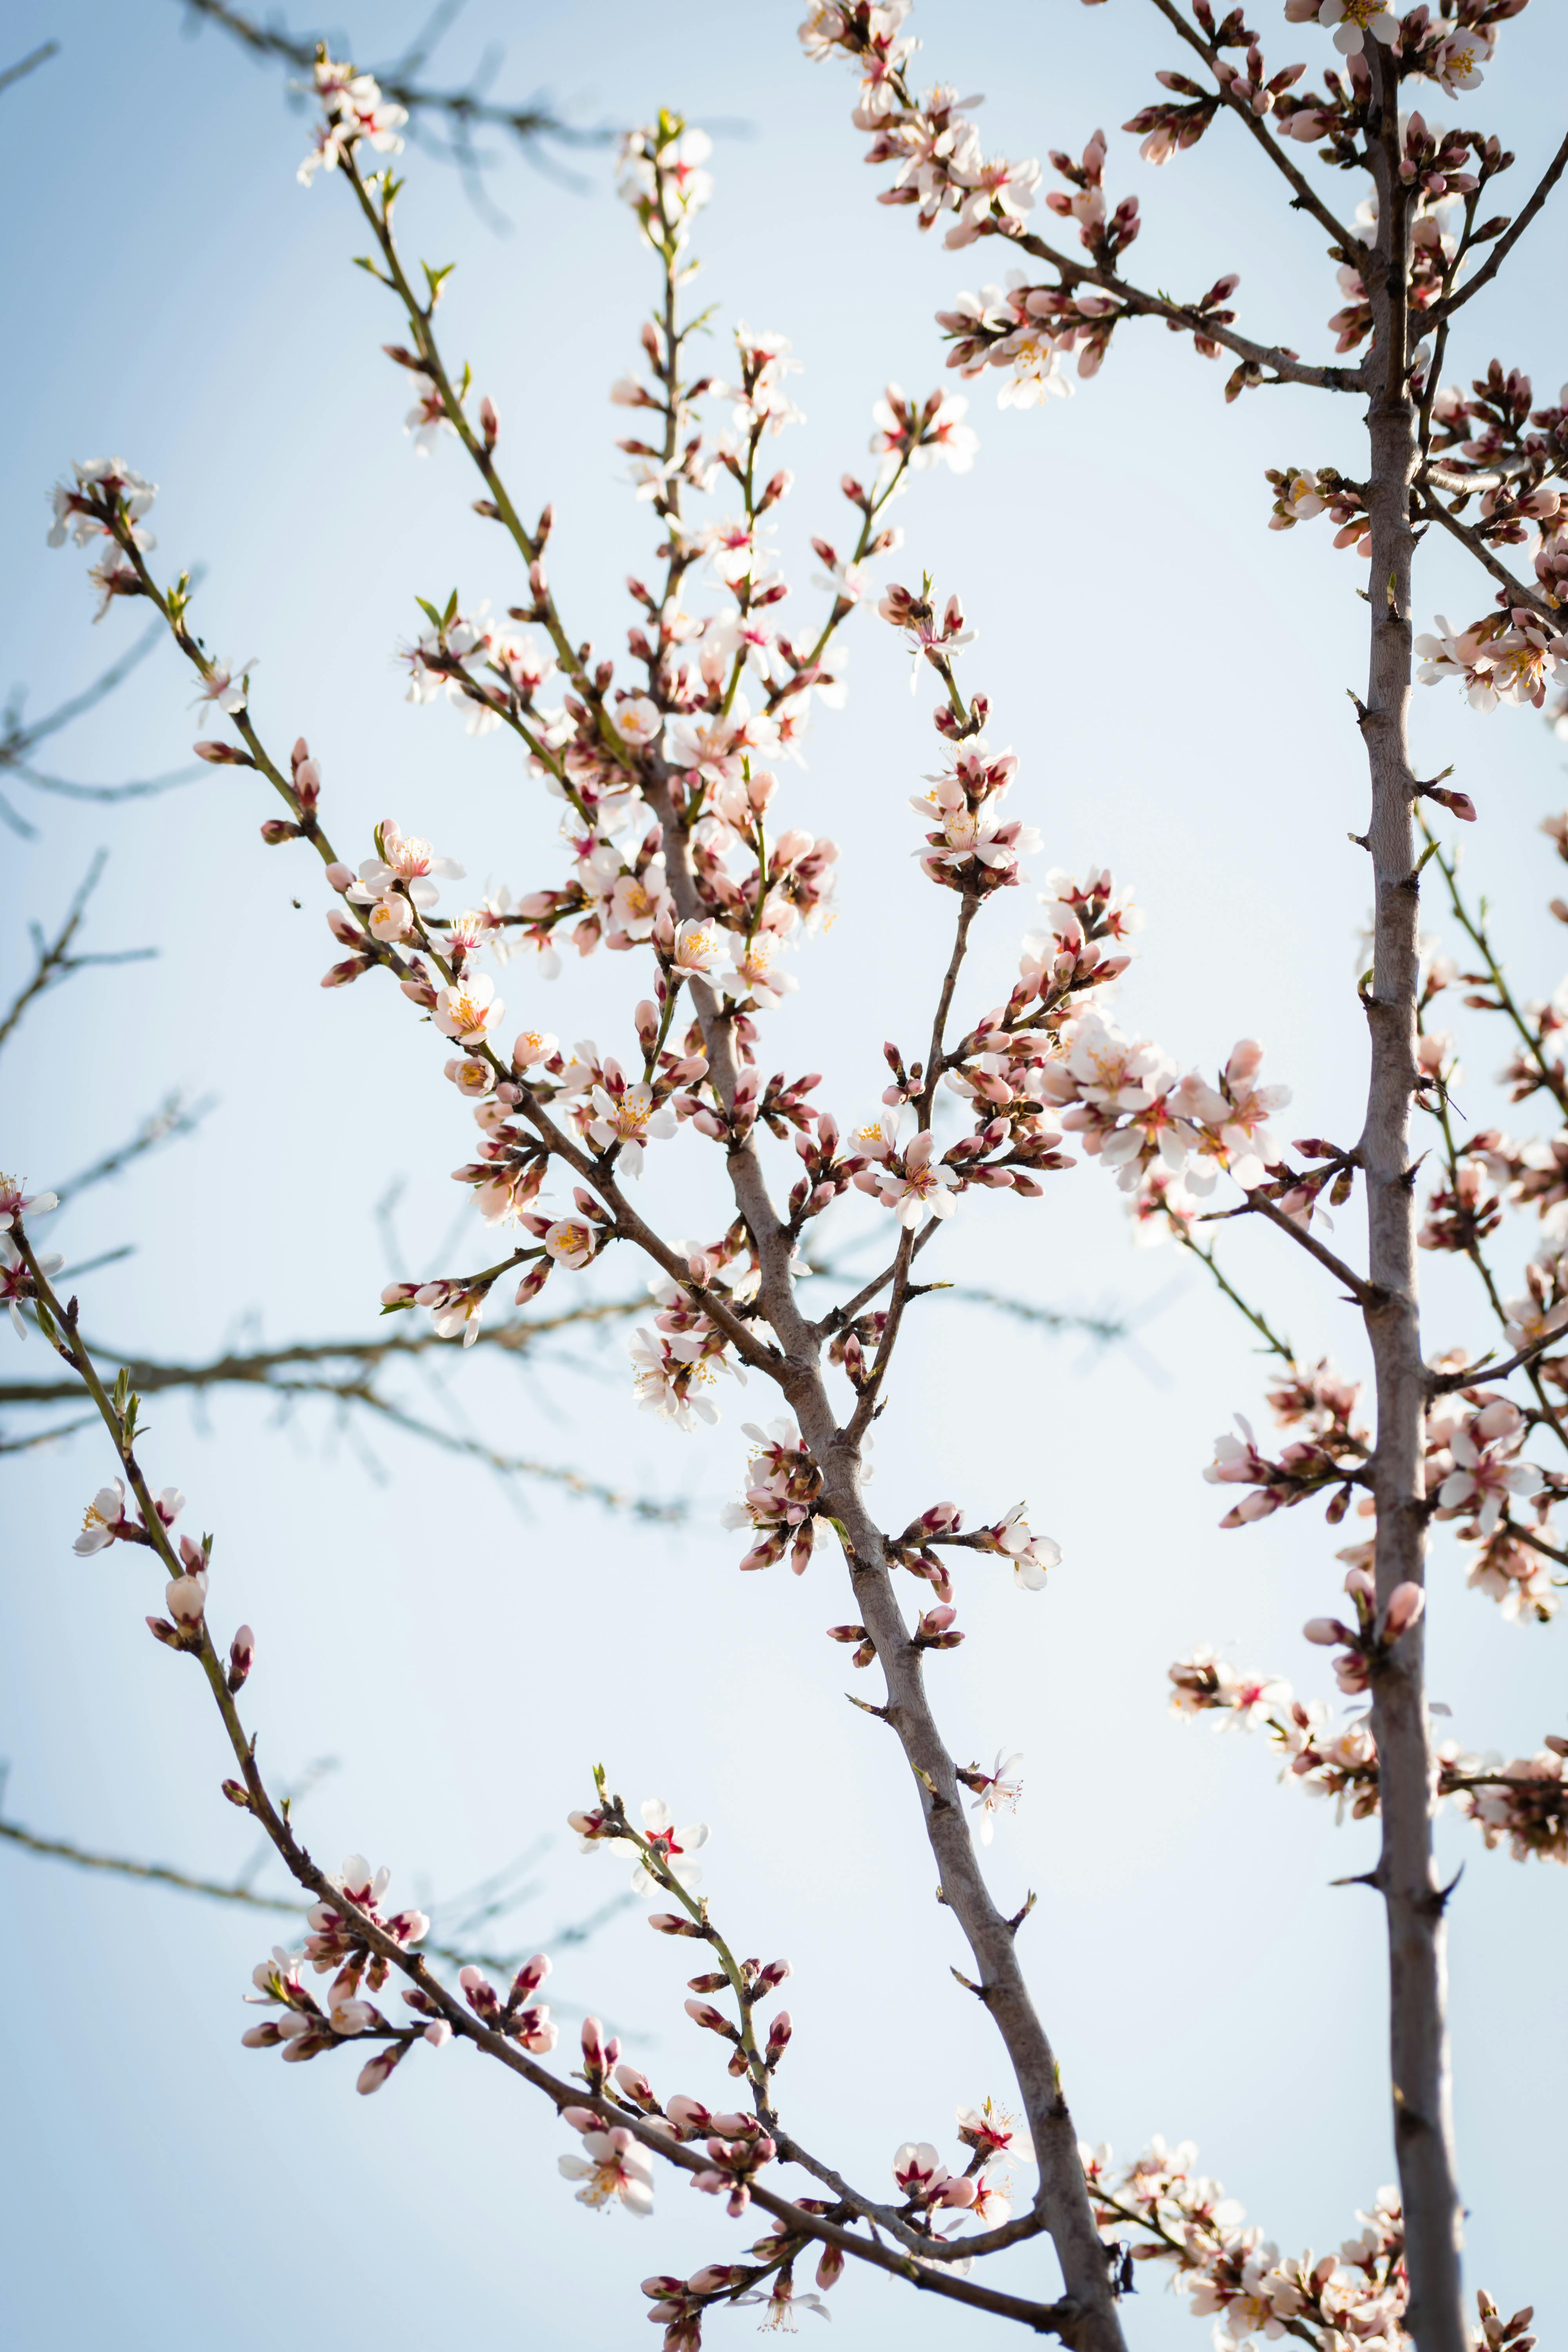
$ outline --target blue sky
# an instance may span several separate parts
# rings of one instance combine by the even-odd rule
[[[606,1766],[712,1826],[706,1886],[735,1937],[790,1957],[801,2137],[881,2184],[904,2137],[943,2138],[954,2104],[1005,2090],[982,2021],[950,1978],[903,1769],[875,1727],[844,1704],[844,1655],[822,1640],[845,1612],[826,1555],[797,1580],[738,1577],[717,1520],[745,1457],[738,1393],[712,1436],[687,1439],[633,1410],[620,1342],[525,1380],[474,1362],[426,1401],[498,1443],[689,1501],[670,1532],[521,1493],[406,1438],[364,1448],[304,1411],[283,1427],[255,1399],[152,1414],[148,1460],[219,1536],[214,1613],[257,1627],[262,1755],[284,1776],[331,1754],[336,1769],[301,1811],[321,1855],[360,1850],[437,1895],[552,1840],[519,1935],[547,1940],[611,1892],[613,1866],[579,1861],[561,1826]],[[993,1849],[999,1893],[1040,1894],[1028,1946],[1037,1994],[1085,2136],[1131,2155],[1154,2130],[1199,2141],[1204,2162],[1288,2250],[1323,2250],[1392,2173],[1382,2060],[1382,1921],[1356,1889],[1373,1834],[1277,1786],[1262,1748],[1181,1728],[1163,1701],[1165,1665],[1199,1639],[1321,1688],[1298,1630],[1332,1601],[1335,1539],[1306,1511],[1220,1535],[1200,1469],[1233,1411],[1261,1411],[1262,1376],[1197,1270],[1131,1248],[1117,1196],[1091,1168],[1032,1208],[968,1201],[943,1272],[1047,1306],[1116,1308],[1136,1321],[1136,1345],[1096,1350],[952,1302],[911,1329],[872,1490],[890,1524],[938,1494],[992,1517],[1023,1496],[1067,1553],[1045,1596],[984,1577],[965,1592],[970,1638],[940,1685],[952,1745],[1027,1755],[1027,1795]],[[42,709],[132,641],[135,614],[93,629],[80,557],[46,551],[44,494],[71,457],[117,451],[160,483],[158,562],[206,566],[198,619],[216,651],[257,656],[258,723],[279,744],[303,731],[320,752],[330,824],[354,856],[393,814],[480,877],[535,887],[556,873],[552,819],[498,739],[403,702],[395,643],[416,625],[415,594],[517,600],[453,450],[420,464],[403,434],[386,298],[349,265],[362,236],[342,186],[294,184],[305,118],[289,114],[279,71],[256,68],[165,1],[16,0],[7,55],[51,36],[62,53],[5,96],[1,211],[16,347],[5,385],[5,677]],[[1356,427],[1295,390],[1222,404],[1219,373],[1149,331],[1068,404],[1001,415],[976,386],[974,472],[922,478],[889,576],[931,571],[972,616],[968,676],[1022,758],[1014,805],[1047,841],[1039,863],[1108,862],[1137,887],[1149,915],[1121,1016],[1186,1063],[1259,1035],[1296,1092],[1288,1131],[1354,1133],[1363,1061],[1355,940],[1364,784],[1344,689],[1360,682],[1355,559],[1268,530],[1264,467],[1356,459]],[[0,1853],[6,2011],[0,2305],[26,2352],[120,2342],[261,2347],[309,2311],[346,2351],[440,2331],[594,2352],[635,2340],[643,2273],[722,2257],[739,2236],[706,2202],[668,2188],[651,2223],[590,2215],[554,2175],[564,2136],[456,2050],[415,2060],[375,2103],[356,2100],[342,2068],[284,2069],[237,2046],[250,1966],[271,1939],[245,1917]],[[76,1260],[135,1242],[85,1289],[87,1328],[116,1344],[195,1354],[244,1330],[276,1338],[366,1328],[385,1275],[375,1204],[402,1185],[400,1239],[410,1274],[438,1270],[471,1132],[415,1028],[373,987],[323,996],[320,889],[301,856],[262,851],[243,777],[216,771],[177,793],[110,810],[36,802],[37,841],[4,837],[6,918],[1,982],[26,966],[25,918],[49,919],[100,843],[110,852],[91,940],[158,946],[157,962],[85,977],[45,1003],[8,1056],[2,1158],[43,1181],[90,1160],[174,1084],[220,1099],[195,1139],[88,1198],[58,1231]],[[802,59],[784,5],[662,14],[471,1],[447,51],[458,73],[494,38],[507,49],[500,88],[546,89],[582,123],[645,120],[662,102],[721,121],[716,197],[698,240],[721,326],[738,317],[794,337],[805,426],[782,535],[786,571],[803,591],[882,384],[940,379],[932,311],[984,273],[872,202],[851,83]],[[624,574],[648,560],[608,403],[654,287],[593,152],[570,184],[502,154],[491,179],[510,234],[475,214],[455,174],[411,155],[406,248],[458,266],[444,314],[448,344],[497,399],[525,506],[552,498],[552,578],[573,622],[614,646]],[[131,1555],[75,1563],[68,1538],[106,1464],[97,1439],[8,1463],[0,1748],[8,1812],[42,1831],[217,1873],[237,1869],[246,1826],[216,1796],[224,1767],[208,1709],[141,1625],[155,1597]],[[923,1019],[940,948],[905,796],[931,762],[926,696],[911,698],[890,632],[862,619],[852,631],[851,698],[817,726],[793,820],[843,844],[842,910],[775,1022],[783,1060],[826,1072],[824,1097],[858,1118],[875,1103],[883,1038]],[[1476,2280],[1509,2309],[1533,2298],[1547,2338],[1568,2297],[1544,2266],[1555,2116],[1568,2085],[1539,1987],[1561,1926],[1558,1875],[1442,1828],[1443,1856],[1468,1870],[1452,1914],[1458,2123]],[[1171,61],[1140,11],[928,4],[918,12],[931,73],[987,93],[986,139],[1014,153],[1077,149]],[[1244,325],[1308,350],[1337,301],[1332,272],[1219,133],[1159,178],[1113,135],[1111,178],[1150,214],[1135,257],[1145,281],[1193,290],[1240,270]],[[1529,713],[1484,720],[1434,692],[1417,699],[1420,773],[1457,763],[1481,806],[1468,866],[1515,925],[1520,986],[1549,993],[1560,934],[1541,905],[1556,887],[1535,826],[1562,799],[1563,750]],[[1464,1589],[1440,1543],[1432,1630],[1434,1685],[1474,1748],[1535,1746],[1559,1717],[1561,1628],[1517,1630]],[[629,1916],[559,1958],[561,2002],[650,2036],[641,2058],[661,2087],[699,2089],[678,1948]],[[163,649],[57,749],[62,772],[110,781],[186,757],[188,684]],[[1308,1355],[1361,1367],[1349,1312],[1269,1236],[1238,1233],[1228,1250]],[[1521,178],[1555,137],[1548,10],[1511,28],[1477,109],[1521,153]],[[502,980],[512,1013],[606,1040],[623,1019],[624,971],[605,957],[554,984]],[[1557,238],[1478,312],[1474,364],[1531,364],[1532,310]],[[923,2346],[949,2331],[878,2281],[845,2280],[837,2323],[858,2343]],[[1032,906],[996,913],[976,949],[976,1001],[1004,992]],[[1434,1346],[1480,1329],[1453,1267],[1425,1265]],[[419,12],[372,0],[351,24],[362,59],[393,52]],[[1196,2343],[1185,2308],[1154,2293],[1132,2307],[1140,2344]],[[1466,618],[1486,603],[1440,551],[1429,606]],[[1479,1034],[1467,1055],[1479,1126],[1502,1055]],[[670,1167],[649,1169],[651,1206],[684,1230]],[[1020,2290],[1049,2291],[1048,2257],[1009,2257]]]

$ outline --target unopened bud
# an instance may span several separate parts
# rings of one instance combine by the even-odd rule
[[[500,2003],[498,1994],[479,1968],[469,1965],[460,1969],[458,1982],[470,2006],[482,2020],[488,2021],[500,2016]]]
[[[238,1629],[231,1644],[227,1685],[230,1695],[237,1694],[250,1674],[255,1655],[255,1638],[251,1628],[247,1624]]]
[[[1390,1597],[1384,1622],[1384,1639],[1389,1642],[1396,1640],[1420,1619],[1425,1608],[1426,1596],[1423,1587],[1406,1580],[1395,1587]]]
[[[242,1783],[232,1779],[226,1779],[221,1784],[221,1791],[228,1801],[238,1809],[249,1811],[251,1802],[249,1794]]]
[[[499,416],[492,399],[487,394],[480,401],[479,413],[481,430],[487,449],[493,448],[499,437]]]
[[[255,762],[249,754],[238,748],[225,741],[213,740],[202,740],[193,745],[193,751],[197,758],[210,764],[232,764],[254,768]]]
[[[166,1606],[178,1625],[195,1625],[200,1622],[204,1612],[206,1590],[205,1573],[186,1573],[170,1581],[165,1588]]]

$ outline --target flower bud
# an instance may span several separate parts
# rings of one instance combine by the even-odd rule
[[[395,2044],[376,2055],[362,2070],[357,2079],[356,2089],[362,2095],[368,2095],[382,2088],[404,2053],[404,2045]]]
[[[482,2020],[489,2022],[500,2015],[500,2001],[496,1992],[479,1967],[468,1965],[460,1969],[458,1982],[470,2006]]]
[[[734,2039],[734,2030],[721,2013],[710,2004],[699,2000],[688,2000],[684,2005],[687,2014],[700,2027],[731,2039]]]
[[[231,764],[254,767],[255,763],[250,755],[238,748],[225,741],[211,740],[205,740],[196,742],[192,748],[196,757],[210,764]]]
[[[1384,1618],[1383,1633],[1386,1643],[1396,1640],[1420,1619],[1425,1608],[1425,1591],[1414,1582],[1406,1581],[1397,1585],[1390,1597]]]
[[[221,1784],[221,1791],[228,1801],[238,1809],[249,1811],[250,1807],[250,1795],[242,1783],[232,1779],[226,1779]]]
[[[518,1971],[509,1995],[509,2003],[513,2006],[526,2001],[550,1974],[552,1964],[547,1956],[539,1954],[527,1960]]]
[[[499,437],[499,415],[492,399],[487,394],[480,401],[479,412],[481,430],[487,449],[493,449]]]
[[[264,845],[270,846],[279,845],[290,840],[301,837],[300,825],[279,819],[268,819],[260,825],[259,830]]]
[[[1303,1636],[1308,1642],[1319,1646],[1334,1646],[1340,1644],[1354,1644],[1357,1636],[1339,1620],[1329,1617],[1318,1617],[1307,1622],[1303,1628]]]
[[[195,1625],[200,1622],[204,1612],[206,1590],[206,1578],[204,1572],[184,1574],[168,1583],[165,1589],[166,1605],[177,1625]]]

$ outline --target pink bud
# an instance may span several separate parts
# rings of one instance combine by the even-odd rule
[[[354,878],[353,869],[341,861],[335,861],[325,868],[325,878],[331,888],[340,893],[346,891]]]
[[[824,2250],[816,2271],[816,2285],[826,2292],[834,2285],[843,2272],[846,2258],[841,2249],[836,2245],[827,2245]]]
[[[479,1968],[469,1965],[460,1969],[458,1981],[470,2006],[482,2019],[488,2020],[500,2015],[500,2003],[497,1993]]]
[[[1354,1644],[1356,1635],[1337,1619],[1327,1617],[1319,1617],[1309,1621],[1302,1629],[1304,1637],[1308,1642],[1321,1646],[1332,1646],[1342,1643]]]
[[[539,1954],[527,1960],[519,1970],[514,1979],[510,1997],[512,2003],[526,2001],[543,1981],[551,1970],[552,1963],[546,1955]]]
[[[1389,1600],[1384,1624],[1384,1639],[1389,1642],[1396,1640],[1420,1619],[1425,1608],[1425,1593],[1423,1588],[1407,1580],[1396,1586]]]
[[[488,394],[482,397],[479,406],[479,420],[484,439],[487,449],[493,448],[499,437],[499,419],[497,411],[491,399]]]

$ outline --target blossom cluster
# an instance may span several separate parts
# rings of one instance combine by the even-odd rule
[[[1519,1458],[1532,1426],[1530,1417],[1501,1391],[1477,1384],[1436,1398],[1427,1412],[1425,1473],[1432,1516],[1474,1552],[1467,1575],[1469,1585],[1498,1602],[1507,1619],[1546,1622],[1561,1604],[1549,1571],[1554,1553],[1551,1511],[1568,1480]],[[1248,1525],[1321,1493],[1329,1495],[1328,1523],[1342,1520],[1354,1497],[1359,1517],[1374,1516],[1369,1473],[1371,1434],[1355,1418],[1360,1385],[1344,1380],[1325,1361],[1308,1372],[1294,1366],[1268,1397],[1278,1425],[1305,1430],[1273,1458],[1262,1452],[1250,1422],[1237,1414],[1238,1435],[1221,1433],[1205,1479],[1247,1489],[1219,1523],[1226,1529]],[[1568,1322],[1542,1276],[1537,1276],[1526,1297],[1510,1303],[1507,1337],[1517,1347],[1551,1336]],[[1370,1551],[1363,1542],[1340,1554],[1357,1575]],[[1519,1517],[1516,1498],[1531,1497],[1530,1521]]]
[[[354,1909],[348,1912],[322,1900],[308,1915],[308,1936],[299,1951],[278,1947],[252,1972],[256,1992],[247,2000],[282,2012],[250,2028],[241,2037],[247,2048],[280,2048],[285,2060],[298,2063],[368,2035],[384,2045],[363,2065],[356,2086],[365,2095],[380,2089],[417,2038],[439,2049],[451,2037],[451,2026],[418,1988],[404,1992],[404,2000],[428,2021],[410,2028],[394,2028],[368,1994],[379,1993],[386,1983],[391,1963],[371,1948],[364,1933],[365,1922],[403,1949],[416,1946],[428,1932],[429,1919],[417,1908],[386,1914],[382,1906],[390,1874],[384,1868],[374,1871],[361,1854],[348,1857],[333,1884]],[[334,1972],[331,1985],[319,1997],[303,1981],[307,1966],[319,1977]]]
[[[1379,1811],[1377,1744],[1367,1716],[1349,1716],[1332,1727],[1324,1703],[1294,1698],[1289,1683],[1279,1677],[1242,1674],[1202,1646],[1171,1666],[1172,1712],[1184,1718],[1210,1714],[1219,1725],[1264,1729],[1280,1762],[1280,1776],[1335,1802],[1337,1817],[1367,1818]],[[1568,1862],[1568,1738],[1549,1733],[1535,1755],[1505,1759],[1497,1750],[1479,1754],[1447,1739],[1436,1748],[1436,1801],[1452,1801],[1479,1829],[1489,1849],[1506,1843],[1513,1858]],[[1311,1642],[1344,1643],[1335,1664],[1342,1688],[1354,1695],[1366,1689],[1368,1655],[1373,1646],[1370,1584],[1364,1570],[1352,1569],[1345,1582],[1357,1602],[1357,1629],[1330,1619],[1310,1620],[1305,1632]],[[1416,1589],[1401,1587],[1393,1597],[1379,1637],[1394,1640],[1419,1612],[1399,1597]]]
[[[1343,2241],[1337,2255],[1285,2257],[1216,2181],[1196,2173],[1196,2146],[1185,2141],[1173,2147],[1157,2136],[1140,2158],[1118,2168],[1109,2147],[1079,2148],[1097,2221],[1110,2248],[1120,2253],[1130,2288],[1133,2264],[1169,2263],[1174,2290],[1188,2296],[1193,2315],[1215,2320],[1214,2341],[1222,2352],[1293,2333],[1330,2352],[1341,2352],[1350,2345],[1376,2345],[1390,2352],[1410,2341],[1400,2326],[1409,2300],[1402,2209],[1394,2188],[1382,2189],[1369,2211],[1358,2212],[1361,2232]]]

